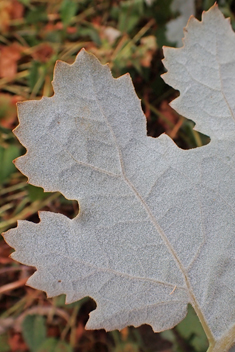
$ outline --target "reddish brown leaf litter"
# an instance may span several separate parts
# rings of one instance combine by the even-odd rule
[[[11,24],[11,20],[19,19],[23,17],[24,11],[24,6],[19,1],[15,0],[1,0],[0,3],[0,32],[4,33],[8,31],[9,29]]]
[[[42,43],[41,45],[36,48],[32,55],[33,59],[38,61],[42,63],[46,63],[51,57],[53,55],[54,51],[52,47],[52,46],[47,43]]]
[[[13,43],[12,45],[8,46],[0,46],[0,76],[1,78],[12,77],[16,74],[17,70],[17,63],[21,56],[22,49],[18,43]]]

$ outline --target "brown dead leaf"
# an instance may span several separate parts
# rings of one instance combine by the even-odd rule
[[[83,335],[85,330],[84,327],[84,325],[80,322],[79,322],[76,329],[76,341],[79,341]]]
[[[23,4],[16,0],[12,0],[11,3],[11,9],[10,16],[11,14],[11,19],[19,19],[23,17],[24,12],[24,8]]]
[[[45,25],[44,30],[45,28],[45,32],[50,32],[55,30],[55,24],[51,22],[49,22]]]
[[[70,26],[69,28],[68,26],[66,30],[68,34],[72,34],[76,33],[77,29],[78,28],[74,27]]]
[[[123,341],[126,341],[128,337],[129,333],[129,329],[130,328],[126,327],[124,328],[120,331],[122,338]]]
[[[10,24],[10,6],[11,6],[9,1],[4,1],[0,2],[0,32],[2,33],[6,32],[9,28]]]
[[[28,348],[22,338],[21,334],[17,333],[13,333],[9,338],[8,342],[10,346],[11,350],[11,352],[15,352],[22,351],[20,352],[28,351]]]
[[[58,30],[63,30],[64,27],[62,22],[57,22],[55,25],[55,29]]]
[[[151,51],[147,51],[145,57],[144,56],[141,60],[141,65],[144,67],[149,67],[151,66],[152,56],[153,58],[153,53]]]
[[[14,128],[17,122],[17,114],[16,103],[22,100],[23,100],[23,98],[19,96],[13,96],[9,94],[2,93],[1,95],[0,93],[0,125],[6,128],[10,129]]]
[[[16,74],[17,70],[17,61],[20,59],[21,55],[22,49],[20,45],[16,43],[11,44],[13,45],[7,46],[0,46],[0,76],[1,78],[12,77]]]
[[[24,10],[24,6],[19,1],[15,0],[1,0],[0,3],[0,32],[4,33],[5,32],[9,30],[11,20],[16,19],[22,18],[23,16]]]
[[[60,21],[55,23],[51,22],[49,22],[45,25],[44,29],[45,27],[45,32],[50,32],[54,31],[63,30],[63,23]]]
[[[33,53],[32,56],[35,60],[42,62],[40,63],[45,63],[50,59],[54,52],[53,48],[47,43],[43,43],[37,47]]]
[[[103,19],[99,16],[95,16],[97,17],[92,18],[91,22],[93,26],[97,28],[101,26],[102,20]]]
[[[12,250],[7,244],[2,243],[0,247],[0,264],[10,264],[14,261],[8,256],[11,254]]]

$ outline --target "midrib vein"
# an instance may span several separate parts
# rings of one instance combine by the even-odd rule
[[[113,130],[103,109],[98,99],[92,75],[90,74],[91,79],[93,87],[95,98],[100,111],[106,121],[108,127],[113,138],[119,157],[120,166],[122,175],[125,182],[126,182],[137,198],[141,203],[153,224],[160,235],[167,248],[169,252],[172,256],[179,268],[183,275],[191,301],[190,303],[193,305],[194,309],[200,320],[203,328],[211,345],[214,344],[215,340],[213,335],[206,321],[194,294],[184,268],[178,256],[167,237],[155,218],[151,211],[151,210],[134,186],[130,181],[126,175],[123,160],[122,153],[118,145],[116,137]]]
[[[104,111],[97,97],[97,95],[92,77],[91,77],[93,85],[94,92],[97,103],[98,106],[101,113],[104,117],[106,121],[108,127],[113,138],[119,157],[121,172],[124,180],[128,185],[129,187],[139,200],[150,218],[155,227],[161,236],[163,240],[169,251],[177,263],[181,270],[184,276],[186,277],[186,272],[185,274],[184,269],[175,251],[171,245],[163,230],[158,223],[152,213],[149,207],[139,193],[132,183],[130,181],[126,175],[123,160],[122,153],[118,145],[117,139],[112,128]]]

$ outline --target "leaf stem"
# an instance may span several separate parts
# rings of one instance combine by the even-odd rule
[[[235,325],[233,325],[231,329],[218,341],[210,344],[209,348],[208,348],[207,352],[228,352],[230,349],[234,344],[235,329]]]
[[[192,295],[192,299],[193,299],[191,303],[200,321],[204,331],[208,339],[209,345],[210,346],[209,349],[213,346],[215,345],[215,339],[205,319],[197,302],[194,296],[195,295]],[[215,352],[217,351],[211,350],[206,352]],[[220,352],[222,352],[221,350]]]

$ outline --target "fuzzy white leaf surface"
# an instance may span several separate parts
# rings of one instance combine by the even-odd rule
[[[33,287],[46,291],[49,297],[65,293],[69,303],[90,295],[97,303],[97,307],[90,315],[87,327],[93,329],[120,329],[128,325],[150,324],[156,332],[173,327],[185,317],[188,303],[191,303],[199,317],[210,342],[209,352],[227,352],[235,340],[235,185],[235,36],[228,22],[215,5],[204,15],[201,23],[192,17],[186,28],[185,46],[180,49],[165,48],[165,65],[168,71],[163,77],[167,83],[180,91],[180,96],[171,104],[179,113],[196,122],[195,129],[210,136],[211,142],[206,146],[190,150],[180,150],[166,134],[155,139],[146,136],[146,120],[128,74],[114,80],[107,66],[102,66],[94,56],[81,51],[73,65],[57,62],[53,84],[55,96],[37,101],[29,101],[19,105],[20,124],[15,133],[28,151],[25,155],[17,160],[17,167],[29,177],[29,183],[43,187],[47,191],[59,191],[69,199],[77,199],[80,206],[79,216],[72,220],[63,215],[46,212],[40,212],[41,223],[37,224],[20,220],[17,228],[9,231],[5,236],[6,241],[17,250],[12,257],[23,264],[35,266],[37,270],[27,283]]]
[[[195,0],[173,0],[171,4],[171,11],[174,12],[178,12],[179,16],[176,18],[169,21],[166,26],[166,36],[168,40],[172,43],[176,43],[177,48],[182,46],[182,39],[184,35],[184,34],[183,30],[186,25],[188,20],[191,15],[195,15]]]

